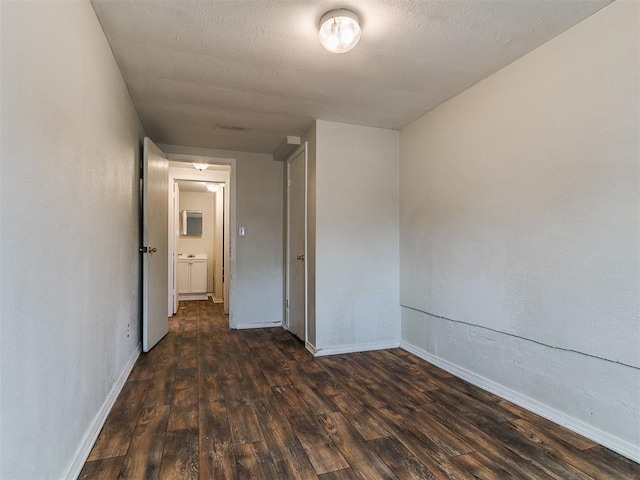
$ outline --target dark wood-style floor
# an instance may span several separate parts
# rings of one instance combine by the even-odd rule
[[[140,357],[113,408],[79,478],[84,479],[324,479],[562,479],[640,479],[640,465],[461,380],[400,349],[318,358],[314,359],[294,337],[280,328],[229,331],[227,318],[211,301],[182,302],[177,316],[170,320],[170,332],[151,352]]]

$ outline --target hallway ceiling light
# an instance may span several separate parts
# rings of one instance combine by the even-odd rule
[[[192,163],[193,167],[201,172],[207,169],[209,165],[205,163],[194,163],[196,162]]]
[[[352,49],[359,41],[361,34],[361,30],[358,17],[354,12],[346,9],[338,9],[327,12],[321,19],[320,24],[319,36],[321,44],[329,51],[335,53],[344,53]]]

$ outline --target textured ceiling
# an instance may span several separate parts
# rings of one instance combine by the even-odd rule
[[[272,153],[287,135],[302,135],[314,118],[383,128],[398,128],[418,118],[431,109],[606,6],[610,0],[368,0],[335,2],[323,0],[206,0],[135,1],[93,0],[92,2],[148,135],[156,142],[183,145]],[[350,52],[339,55],[324,51],[317,38],[317,25],[324,12],[340,7],[351,8],[360,16],[363,34],[359,44]]]

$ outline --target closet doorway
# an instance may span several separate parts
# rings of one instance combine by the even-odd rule
[[[286,264],[286,328],[307,344],[307,279],[308,273],[306,260],[307,252],[307,151],[305,142],[287,161],[286,165],[287,179],[287,212],[286,229],[287,235]]]

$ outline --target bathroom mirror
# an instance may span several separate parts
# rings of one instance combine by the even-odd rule
[[[181,213],[181,219],[180,234],[183,236],[202,236],[202,211],[182,210]]]

